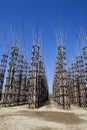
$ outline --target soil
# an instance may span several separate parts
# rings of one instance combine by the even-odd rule
[[[48,101],[44,106],[38,109],[30,109],[29,110],[28,105],[19,106],[11,107],[0,107],[0,130],[87,130],[87,110],[82,108],[80,108],[76,106],[71,106],[71,109],[69,110],[64,110],[59,107],[56,103],[52,101]]]

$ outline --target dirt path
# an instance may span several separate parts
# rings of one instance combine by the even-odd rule
[[[6,108],[0,108],[0,130],[87,130],[87,110],[85,110],[81,108],[73,106],[71,110],[64,110],[59,108],[58,105],[51,100],[52,101],[47,102],[44,106],[38,109],[33,110],[28,108],[28,105],[19,106]]]

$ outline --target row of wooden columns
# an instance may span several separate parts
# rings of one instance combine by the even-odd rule
[[[84,55],[82,56],[77,56],[76,58],[76,62],[71,64],[71,68],[66,69],[66,64],[65,47],[62,45],[61,44],[58,48],[58,52],[57,57],[55,73],[53,85],[53,97],[54,101],[56,101],[59,105],[60,106],[65,109],[66,109],[70,108],[72,104],[77,105],[81,107],[87,107],[87,70],[86,72],[87,68],[87,62],[86,64],[87,56],[87,47],[84,47],[83,49]]]

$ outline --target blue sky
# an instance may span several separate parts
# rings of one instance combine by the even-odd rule
[[[44,59],[46,70],[48,79],[49,89],[51,93],[52,91],[53,76],[54,74],[55,62],[57,50],[56,49],[57,46],[55,34],[53,30],[52,25],[56,27],[58,25],[59,21],[63,26],[65,34],[67,34],[66,37],[66,44],[65,42],[66,47],[67,59],[68,65],[74,55],[74,49],[76,45],[76,39],[77,37],[73,28],[74,27],[78,29],[83,26],[86,26],[87,24],[87,0],[0,0],[0,35],[2,31],[3,32],[7,35],[5,37],[4,35],[4,40],[0,39],[2,45],[0,48],[0,56],[2,53],[3,43],[7,41],[8,41],[8,44],[10,44],[10,35],[11,37],[10,28],[10,24],[15,32],[20,31],[23,29],[23,25],[24,27],[24,35],[26,42],[26,49],[29,60],[30,60],[31,55],[32,41],[32,28],[40,28],[40,27],[44,28],[44,32],[42,35],[42,52]]]

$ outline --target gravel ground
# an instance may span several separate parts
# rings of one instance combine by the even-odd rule
[[[64,110],[59,108],[57,104],[52,101],[51,102],[47,102],[44,106],[38,109],[30,109],[29,110],[28,105],[19,106],[3,108],[0,108],[0,130],[87,130],[87,110],[74,106],[72,106],[70,110]]]

